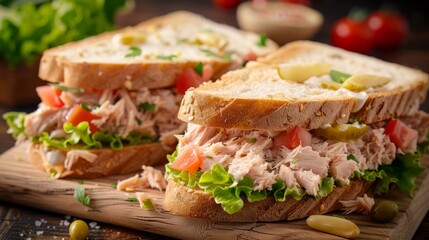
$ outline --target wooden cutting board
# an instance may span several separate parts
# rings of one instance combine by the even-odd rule
[[[119,179],[125,179],[128,175],[90,180],[85,180],[81,186],[91,198],[90,207],[86,207],[75,200],[73,196],[75,187],[79,185],[79,180],[68,179],[64,180],[51,179],[44,173],[33,167],[26,157],[26,151],[28,144],[24,143],[9,150],[0,156],[0,199],[6,201],[42,209],[122,226],[182,239],[292,239],[341,239],[334,236],[313,230],[306,226],[305,220],[287,222],[261,223],[241,223],[215,222],[178,216],[172,214],[162,209],[163,201],[163,193],[157,190],[147,189],[147,195],[152,198],[157,210],[144,210],[140,208],[138,203],[125,201],[129,197],[134,197],[134,194],[117,191],[111,186]],[[358,225],[361,231],[360,239],[411,239],[426,213],[429,207],[429,174],[426,170],[424,174],[418,181],[420,189],[415,192],[413,199],[408,198],[395,190],[382,198],[393,200],[399,204],[400,211],[397,217],[390,223],[382,224],[373,222],[368,216],[360,215],[346,216]],[[429,166],[429,161],[425,158],[425,165]]]

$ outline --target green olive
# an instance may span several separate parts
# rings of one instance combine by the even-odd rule
[[[380,201],[375,203],[372,208],[371,211],[371,215],[374,220],[380,222],[388,222],[392,220],[398,213],[399,209],[398,205],[394,202],[389,200],[382,200]]]
[[[81,220],[74,220],[70,225],[69,230],[69,234],[72,240],[82,240],[86,239],[89,233],[89,229],[87,223]]]

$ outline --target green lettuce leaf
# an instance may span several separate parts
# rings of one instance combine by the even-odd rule
[[[334,179],[331,177],[326,178],[322,179],[321,184],[320,184],[318,192],[318,196],[322,197],[326,197],[328,195],[333,191],[334,185]]]
[[[95,1],[79,0],[62,0],[42,1],[19,1],[21,4],[11,4],[4,18],[0,19],[0,58],[6,59],[9,64],[13,67],[19,64],[32,62],[35,57],[40,54],[46,49],[63,44],[67,42],[78,40],[107,31],[114,29],[114,16],[125,4],[125,0],[99,0]]]
[[[420,161],[422,157],[421,153],[417,152],[418,153],[407,153],[403,155],[397,155],[397,158],[389,165],[384,165],[379,168],[386,173],[386,177],[382,178],[381,180],[377,185],[375,189],[376,193],[380,193],[387,192],[389,188],[390,183],[396,184],[401,191],[411,197],[413,190],[417,188],[417,184],[415,183],[415,179],[426,169],[421,165]]]
[[[296,200],[299,201],[305,193],[300,187],[296,189],[291,189],[287,188],[286,183],[282,180],[277,178],[276,181],[277,182],[273,184],[272,189],[273,194],[276,201],[285,201],[287,196],[291,196],[292,197]]]
[[[9,128],[8,128],[7,132],[8,134],[12,134],[13,138],[16,139],[22,134],[24,134],[24,130],[25,130],[24,124],[25,118],[27,114],[23,112],[8,112],[2,115],[3,118],[6,122]]]

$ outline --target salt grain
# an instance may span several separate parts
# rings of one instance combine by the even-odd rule
[[[70,224],[70,222],[66,220],[64,220],[64,226],[69,226]]]
[[[39,227],[40,225],[41,227],[42,222],[38,220],[35,221],[35,226]]]
[[[36,231],[36,233],[38,236],[43,235],[43,231]]]
[[[68,221],[69,219],[70,221],[71,217],[70,215],[66,215],[65,217]]]
[[[90,222],[89,224],[90,228],[93,228],[97,226],[97,222]]]
[[[19,235],[20,237],[24,237],[22,236],[25,234],[21,233]]]
[[[96,228],[97,230],[100,229],[100,226],[95,226],[95,230]]]

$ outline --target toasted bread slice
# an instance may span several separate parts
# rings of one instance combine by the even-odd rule
[[[373,183],[360,181],[352,181],[350,185],[335,188],[327,197],[319,198],[315,200],[305,195],[301,200],[297,201],[288,196],[284,202],[278,202],[271,196],[263,200],[250,203],[245,199],[243,208],[238,212],[233,214],[229,214],[224,211],[220,204],[216,204],[213,196],[208,194],[203,191],[189,188],[181,185],[173,181],[169,181],[165,192],[164,209],[179,215],[191,217],[208,219],[214,221],[251,222],[262,221],[268,221],[291,220],[299,219],[314,214],[323,214],[337,210],[341,207],[340,201],[352,200],[367,193]]]
[[[285,130],[298,125],[307,129],[314,129],[319,128],[326,124],[334,124],[345,123],[354,120],[367,124],[397,117],[411,115],[417,111],[421,102],[425,99],[428,86],[428,75],[420,71],[347,51],[319,43],[304,41],[299,41],[285,45],[276,52],[247,65],[244,69],[230,72],[222,76],[220,81],[206,83],[195,89],[188,90],[182,102],[178,117],[184,121],[212,127],[271,130]],[[277,67],[281,64],[319,63],[320,62],[331,64],[332,69],[350,74],[369,74],[385,76],[391,79],[385,87],[371,88],[365,91],[354,92],[341,88],[337,90],[325,89],[316,84],[324,76],[302,83],[285,80],[280,77]]]
[[[50,173],[53,177],[60,178],[68,177],[69,178],[94,178],[128,173],[140,171],[143,165],[148,165],[153,166],[166,163],[166,155],[169,153],[162,147],[160,143],[155,143],[139,145],[127,146],[120,150],[107,149],[85,150],[86,154],[95,154],[96,158],[93,160],[88,160],[81,156],[76,157],[74,160],[70,160],[70,166],[66,168],[62,162],[53,167],[46,163],[46,152],[43,144],[33,143],[29,147],[29,158],[33,164],[43,171]],[[63,150],[62,154],[67,155],[69,151]]]
[[[177,77],[186,67],[193,67],[200,62],[211,65],[214,72],[213,77],[218,77],[227,70],[240,67],[247,55],[262,56],[274,50],[277,46],[273,41],[267,40],[265,46],[258,45],[259,38],[257,34],[245,32],[226,25],[216,23],[198,15],[189,12],[179,11],[143,22],[134,27],[130,27],[67,44],[45,51],[42,57],[39,72],[39,77],[44,80],[63,84],[70,87],[105,89],[113,89],[126,87],[130,89],[167,87],[174,85]],[[132,52],[132,48],[141,50],[128,56]]]

